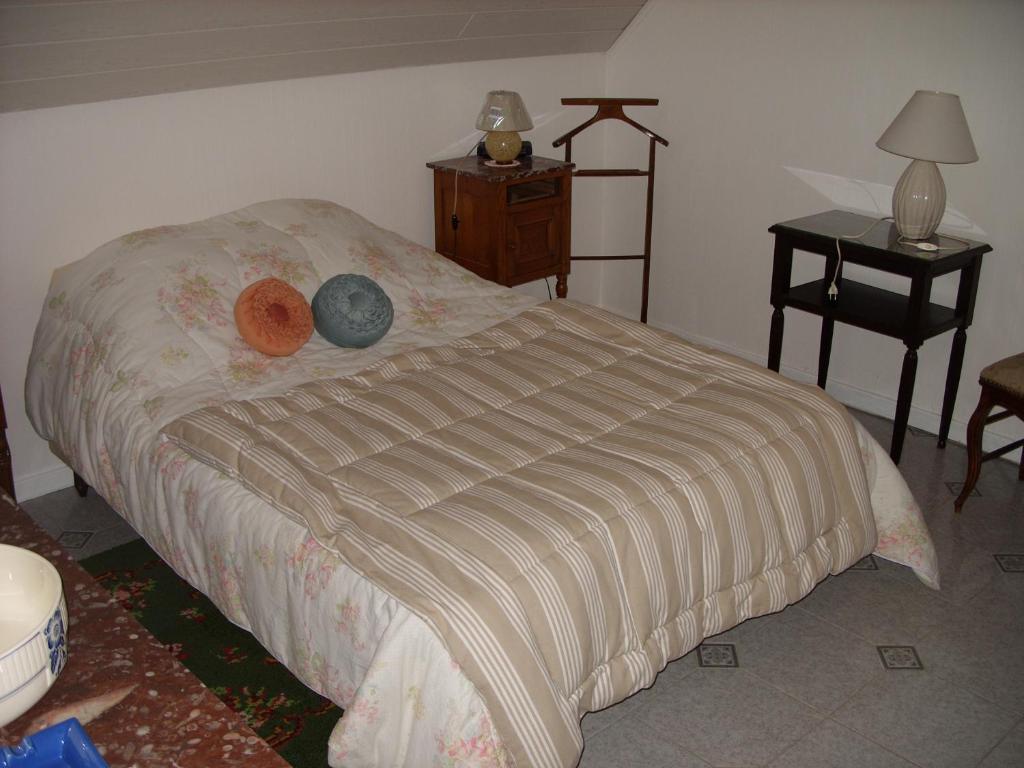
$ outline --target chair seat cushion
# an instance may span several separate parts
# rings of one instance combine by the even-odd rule
[[[1019,397],[1024,397],[1024,352],[1004,359],[990,365],[983,369],[980,376],[980,383],[997,388]]]

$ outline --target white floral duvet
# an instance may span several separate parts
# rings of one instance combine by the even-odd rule
[[[26,387],[29,414],[36,429],[182,576],[211,597],[228,618],[249,630],[305,683],[346,709],[327,746],[331,766],[497,766],[508,762],[482,701],[438,639],[415,614],[325,550],[302,528],[237,484],[179,451],[157,434],[164,424],[195,409],[229,400],[276,394],[305,381],[354,373],[379,358],[420,347],[444,343],[494,324],[535,303],[533,299],[475,277],[431,251],[377,227],[347,209],[325,201],[279,199],[194,224],[142,230],[106,244],[87,258],[56,271],[37,330]],[[395,325],[381,342],[367,350],[340,350],[316,335],[292,358],[270,358],[250,349],[236,334],[232,313],[235,298],[248,283],[272,275],[293,284],[310,300],[323,280],[345,271],[369,275],[383,287],[395,305]],[[878,555],[912,566],[924,582],[937,587],[936,555],[916,504],[885,452],[861,429],[861,442],[879,533]]]

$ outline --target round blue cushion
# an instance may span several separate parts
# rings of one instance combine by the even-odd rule
[[[378,284],[366,276],[354,274],[342,274],[330,278],[318,289],[312,300],[312,311],[315,328],[319,334],[335,345],[343,347],[362,348],[370,346],[382,338],[388,331],[393,321],[394,311],[391,300]]]

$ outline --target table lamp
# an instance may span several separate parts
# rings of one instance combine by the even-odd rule
[[[888,152],[912,159],[895,187],[892,206],[896,226],[901,236],[911,240],[923,240],[932,236],[944,214],[946,201],[945,185],[935,163],[968,163],[977,161],[978,157],[959,98],[956,94],[917,90],[876,143],[878,147]]]
[[[517,157],[522,146],[522,142],[518,132],[534,128],[532,121],[519,94],[513,91],[497,90],[488,93],[476,123],[476,129],[487,132],[485,147],[492,160],[486,163],[490,165],[511,166],[518,165]]]

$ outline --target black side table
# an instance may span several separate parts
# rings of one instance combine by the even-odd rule
[[[817,385],[825,388],[835,322],[844,323],[902,340],[907,348],[903,361],[890,454],[894,462],[899,462],[912,399],[917,363],[917,350],[925,340],[955,328],[951,349],[940,423],[938,446],[945,447],[958,387],[966,341],[966,329],[972,321],[983,253],[993,250],[988,244],[971,241],[967,244],[938,234],[929,241],[947,250],[927,252],[898,243],[898,233],[892,222],[881,222],[860,240],[841,240],[843,261],[906,277],[911,281],[909,296],[848,280],[837,279],[839,293],[834,301],[828,298],[828,289],[837,266],[836,237],[854,235],[866,230],[876,219],[848,212],[832,211],[776,224],[769,229],[775,236],[774,261],[771,291],[772,317],[768,363],[770,370],[779,371],[784,329],[784,307],[793,307],[822,317]],[[793,249],[825,256],[825,277],[801,285],[791,286]],[[933,278],[958,270],[961,275],[954,309],[929,302]]]

